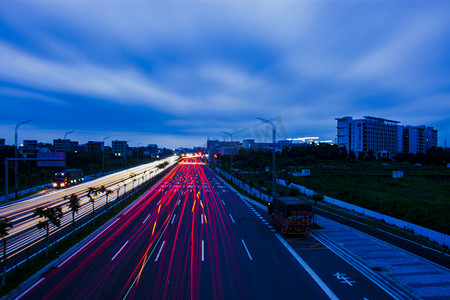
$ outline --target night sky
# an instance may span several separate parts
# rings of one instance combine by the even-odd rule
[[[235,134],[235,139],[266,137],[268,128],[255,118],[273,119],[279,127],[279,139],[315,135],[324,140],[336,140],[336,117],[351,116],[358,118],[372,116],[400,121],[402,125],[428,125],[438,129],[438,143],[443,147],[445,138],[450,139],[450,1],[342,1],[338,0],[322,1],[232,1],[32,1],[2,0],[0,6],[0,138],[5,138],[7,144],[14,144],[14,126],[20,121],[31,119],[31,123],[19,127],[19,140],[28,139],[50,142],[73,130],[67,137],[81,143],[110,136],[109,140],[127,140],[131,146],[153,143],[172,148],[205,144],[207,137],[224,139],[223,130]]]

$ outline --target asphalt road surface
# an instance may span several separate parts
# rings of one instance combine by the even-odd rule
[[[331,299],[338,298],[313,270],[301,265],[272,230],[268,229],[247,204],[239,198],[212,172],[196,158],[189,158],[184,161],[90,241],[46,274],[29,289],[20,295],[19,299]],[[346,299],[389,299],[387,295],[369,282],[365,287],[367,298],[360,293],[344,295]],[[322,269],[336,261],[335,257],[322,248],[313,259],[322,261]]]

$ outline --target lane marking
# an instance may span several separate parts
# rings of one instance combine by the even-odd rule
[[[123,249],[128,243],[130,241],[126,241],[124,244],[119,250],[113,257],[111,260],[112,261],[114,260]]]
[[[172,219],[171,224],[173,224],[176,216],[176,215],[175,213]]]
[[[241,239],[241,240],[243,244],[250,259],[251,260],[253,260],[251,255],[243,239]]]
[[[76,255],[90,244],[99,236],[108,229],[114,224],[118,221],[120,220],[118,219],[117,219],[114,221],[107,227],[103,230],[95,237],[88,242],[74,253],[71,255],[65,260],[58,265],[57,268],[61,267],[63,265],[73,257]]]
[[[222,202],[224,206],[226,206],[225,202],[221,199]]]
[[[142,223],[143,225],[151,215],[150,213],[144,220]]]
[[[286,248],[294,257],[300,264],[309,274],[319,286],[327,295],[330,299],[334,300],[338,300],[339,299],[331,290],[322,280],[310,267],[286,241],[277,233],[275,235]]]
[[[159,251],[155,260],[155,263],[159,258],[160,254],[164,246],[165,242],[164,240]]]
[[[202,261],[204,261],[204,240],[202,240]]]
[[[46,278],[42,278],[34,284],[29,288],[17,297],[16,300],[17,300],[21,298],[25,295],[31,290],[44,280]]]
[[[201,214],[201,224],[203,224],[203,214]]]
[[[235,224],[235,222],[231,214],[229,214],[230,217],[233,223]]]

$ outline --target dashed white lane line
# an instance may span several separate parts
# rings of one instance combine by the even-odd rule
[[[204,261],[204,240],[202,240],[202,261]]]
[[[203,224],[203,214],[201,214],[201,224]]]
[[[221,200],[224,206],[226,206],[225,202],[222,200]]]
[[[71,255],[65,260],[57,266],[58,268],[65,264],[68,261],[73,257],[76,255],[85,248],[92,242],[96,239],[94,238],[92,239],[80,248],[74,253]],[[97,236],[109,229],[110,227],[118,221],[120,220],[118,219],[117,219],[114,221],[103,230]]]
[[[235,224],[235,222],[231,214],[229,214],[230,217],[233,223]]]
[[[128,243],[130,241],[126,241],[124,244],[112,258],[111,261],[115,261],[114,260],[119,254]]]
[[[172,219],[171,224],[173,224],[176,216],[176,215],[175,213]]]
[[[142,223],[143,225],[151,215],[150,213],[144,220]]]
[[[164,240],[159,251],[155,260],[155,262],[158,260],[160,255],[165,243],[165,242]]]
[[[242,242],[248,255],[251,261],[252,260],[253,260],[251,255],[243,239],[241,239]]]

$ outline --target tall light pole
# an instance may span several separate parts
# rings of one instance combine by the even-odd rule
[[[110,136],[106,136],[108,137],[103,138],[102,156],[102,174],[104,174],[104,159],[105,155],[104,151],[105,145],[105,140],[109,138],[110,138]]]
[[[67,163],[66,154],[66,147],[64,147],[64,168],[67,169],[67,166],[66,161]],[[67,135],[72,133],[76,131],[72,130],[70,131],[69,131],[64,134],[64,139],[62,140],[66,141]],[[69,144],[69,150],[70,148],[70,142]]]
[[[18,129],[21,125],[29,123],[32,120],[28,120],[26,121],[22,121],[18,123],[17,124],[15,127],[15,198],[17,198],[18,194],[18,159],[17,161],[18,155]]]
[[[266,119],[260,118],[258,117],[259,120],[272,126],[273,132],[273,148],[272,159],[273,163],[272,170],[272,194],[275,194],[276,182],[276,128],[275,124],[271,121]],[[272,200],[273,199],[273,195],[272,196]]]
[[[232,175],[233,165],[233,149],[231,152],[231,159],[230,172]],[[230,136],[231,140],[231,142],[233,142],[233,138],[232,134],[225,131],[222,131],[222,133],[223,133]]]

